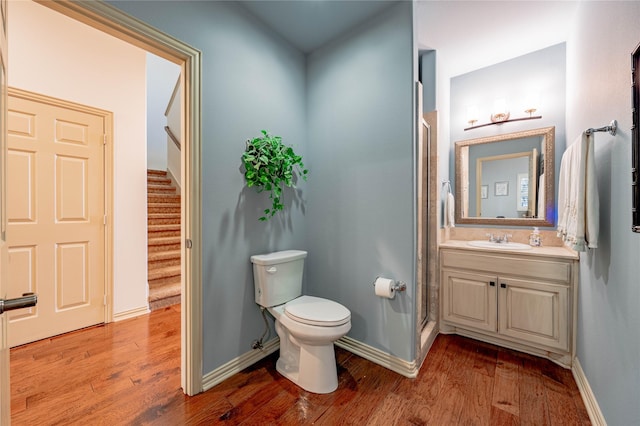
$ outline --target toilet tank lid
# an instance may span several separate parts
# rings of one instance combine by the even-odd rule
[[[287,250],[267,254],[255,255],[251,256],[251,262],[255,264],[262,265],[270,265],[283,263],[300,259],[306,258],[308,252],[300,250]]]

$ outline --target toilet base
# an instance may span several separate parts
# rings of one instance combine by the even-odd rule
[[[302,388],[312,393],[323,394],[331,393],[337,389],[338,385],[337,373],[334,347],[333,342],[327,345],[294,347],[293,343],[289,343],[289,353],[283,353],[281,342],[281,354],[276,364],[276,370],[283,376]],[[297,361],[292,359],[290,350],[299,350],[299,355]]]

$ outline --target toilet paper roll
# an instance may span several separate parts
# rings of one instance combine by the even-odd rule
[[[394,280],[386,278],[379,277],[374,281],[375,293],[377,296],[389,299],[393,299],[395,296],[395,291],[394,287],[395,283]]]

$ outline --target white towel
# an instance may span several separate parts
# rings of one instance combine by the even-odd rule
[[[445,227],[455,227],[455,199],[452,193],[448,191],[445,201]]]
[[[546,206],[545,183],[545,176],[543,172],[539,178],[538,186],[537,213],[534,217],[541,218],[546,218]]]
[[[578,251],[586,251],[586,248],[596,248],[598,244],[599,222],[599,198],[597,190],[597,178],[595,166],[595,155],[593,145],[593,137],[585,132],[571,145],[567,148],[562,158],[559,178],[558,201],[558,223],[557,232],[566,245]]]

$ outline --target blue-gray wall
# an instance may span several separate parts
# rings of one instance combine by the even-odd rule
[[[353,327],[349,336],[407,360],[413,360],[414,308],[413,293],[414,269],[413,134],[414,52],[411,2],[403,2],[390,7],[357,29],[306,57],[233,2],[114,2],[110,3],[203,52],[202,132],[203,250],[204,374],[250,350],[250,343],[262,333],[263,323],[254,301],[252,269],[248,258],[253,254],[293,248],[309,250],[305,276],[307,293],[334,299],[351,309]],[[269,199],[246,189],[239,168],[245,140],[258,134],[262,128],[282,136],[285,142],[294,146],[309,168],[309,182],[299,184],[300,190],[283,220],[275,219],[266,224],[257,220]],[[408,282],[409,291],[392,302],[375,297],[371,283],[378,274]]]
[[[307,288],[309,293],[337,300],[352,311],[352,328],[350,337],[407,360],[413,360],[414,294],[414,271],[413,126],[413,71],[412,4],[405,2],[395,6],[371,21],[310,55],[308,59],[308,101],[309,159],[313,175],[308,182],[307,239],[310,253],[307,263]],[[407,294],[400,294],[392,301],[374,296],[372,283],[378,275],[409,283]]]
[[[253,254],[292,248],[306,249],[304,206],[306,194],[304,181],[300,185],[302,206],[295,203],[282,220],[276,219],[266,224],[257,220],[268,201],[268,196],[246,188],[240,167],[246,139],[259,135],[263,128],[283,137],[283,141],[294,146],[297,152],[307,158],[305,57],[238,5],[227,2],[113,2],[117,7],[202,51],[202,97],[203,293],[203,372],[207,373],[250,350],[251,341],[260,336],[264,326],[258,309],[254,302],[253,278],[249,257]],[[289,204],[292,192],[284,192]]]
[[[640,2],[580,2],[575,19],[578,24],[568,43],[568,93],[567,126],[568,142],[572,142],[585,128],[605,126],[614,118],[619,122],[616,137],[602,132],[595,135],[595,152],[600,202],[600,230],[598,248],[581,255],[577,347],[577,356],[607,423],[612,426],[640,425],[640,234],[631,232],[631,53],[640,41]]]

